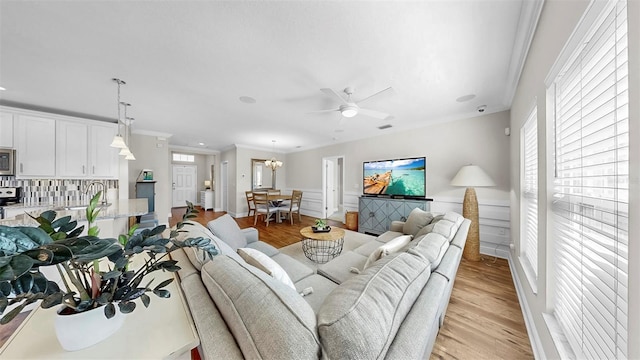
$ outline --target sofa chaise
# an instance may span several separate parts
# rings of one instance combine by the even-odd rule
[[[436,216],[415,208],[405,222],[394,222],[390,230],[318,267],[317,271],[259,240],[257,229],[240,229],[234,219],[226,215],[203,225],[191,221],[184,236],[209,238],[219,250],[220,254],[208,260],[197,249],[187,248],[172,253],[181,268],[177,273],[199,335],[201,356],[205,359],[384,359],[428,358],[443,321],[468,231],[471,222],[452,212]]]

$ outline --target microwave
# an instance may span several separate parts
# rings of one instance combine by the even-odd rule
[[[15,150],[9,149],[0,149],[0,176],[15,175]]]

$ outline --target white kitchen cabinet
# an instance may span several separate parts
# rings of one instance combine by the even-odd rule
[[[17,178],[27,177],[55,177],[56,169],[56,123],[54,119],[48,118],[24,115],[19,115],[15,124],[16,130],[15,132],[17,164]]]
[[[117,133],[117,125],[109,123],[99,124],[93,124],[89,126],[89,171],[88,175],[93,178],[107,179],[106,178],[118,179],[119,171],[119,149],[110,146],[113,138]]]
[[[110,147],[111,141],[117,130],[116,125],[108,123],[67,121],[57,120],[56,153],[57,177],[64,178],[118,178],[119,165],[118,155],[119,149]]]
[[[13,132],[14,134],[14,122],[13,117],[15,116],[11,113],[0,112],[0,148],[14,148]]]
[[[56,173],[58,177],[69,178],[79,178],[86,177],[88,172],[88,125],[78,122],[58,120],[56,122]]]

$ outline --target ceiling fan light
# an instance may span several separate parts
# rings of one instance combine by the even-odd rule
[[[357,108],[355,106],[345,105],[347,106],[343,106],[340,108],[342,116],[349,118],[354,117],[358,112]]]
[[[136,160],[135,155],[134,157],[133,153],[130,152],[125,158],[125,160],[132,161],[132,160]]]
[[[114,136],[114,137],[110,146],[116,148],[126,148],[127,146],[124,141],[122,137],[123,136],[118,135]]]

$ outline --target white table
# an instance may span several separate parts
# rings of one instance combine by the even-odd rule
[[[62,349],[55,335],[54,323],[57,307],[50,309],[35,308],[0,350],[0,358],[5,359],[182,359],[190,359],[190,350],[199,346],[199,339],[190,313],[177,279],[165,288],[170,291],[171,297],[165,300],[150,293],[151,301],[149,308],[145,308],[140,300],[136,300],[136,310],[127,316],[123,325],[116,333],[105,340],[88,348],[73,352],[68,352]],[[172,277],[172,273],[157,271],[144,278],[154,277],[154,284],[158,284],[165,279]]]

